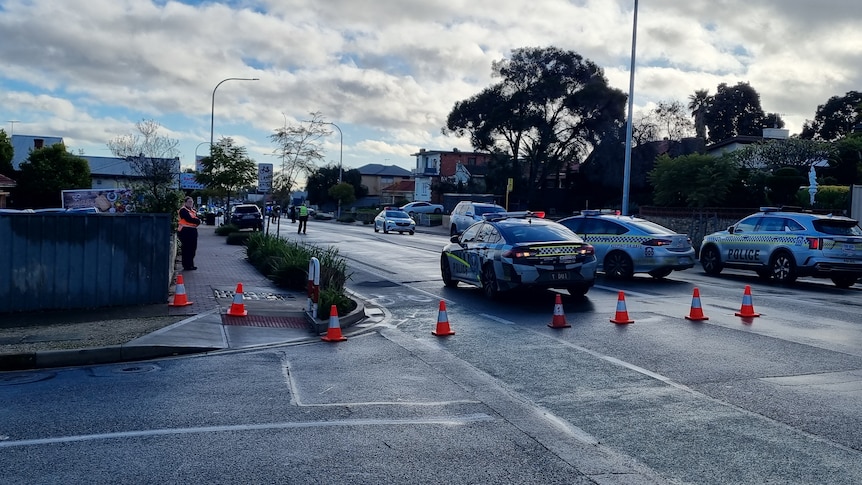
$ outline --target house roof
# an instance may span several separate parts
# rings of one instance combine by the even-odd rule
[[[393,165],[371,164],[367,164],[357,169],[361,175],[372,176],[412,177],[413,173],[401,167]]]
[[[121,176],[130,177],[136,175],[135,171],[127,160],[123,158],[98,156],[85,156],[80,156],[87,160],[90,168],[91,176]]]
[[[0,187],[8,188],[9,187],[15,187],[17,184],[14,180],[2,174],[0,174]]]
[[[36,140],[42,140],[42,146],[45,147],[64,142],[62,137],[22,135],[16,135],[12,134],[11,141],[14,153],[13,154],[12,165],[15,170],[20,170],[20,163],[26,161],[30,153],[36,147]]]
[[[415,189],[415,180],[402,180],[386,187],[380,190],[383,192],[413,192]]]

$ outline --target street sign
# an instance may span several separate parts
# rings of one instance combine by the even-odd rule
[[[273,174],[273,163],[258,163],[258,191],[263,192],[270,192],[272,188]]]

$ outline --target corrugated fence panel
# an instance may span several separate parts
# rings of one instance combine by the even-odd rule
[[[0,313],[163,303],[167,301],[169,277],[172,266],[171,247],[173,234],[169,214],[135,214],[113,215],[71,213],[23,214],[0,214]]]

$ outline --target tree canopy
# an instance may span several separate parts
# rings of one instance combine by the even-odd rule
[[[734,86],[728,86],[725,82],[719,85],[716,94],[710,97],[704,118],[707,129],[710,142],[716,142],[737,136],[761,136],[764,123],[765,114],[761,106],[759,93],[747,83],[741,82]]]
[[[339,186],[339,175],[340,167],[331,163],[330,165],[313,169],[307,180],[306,187],[309,201],[320,206],[337,203],[339,196],[346,192],[346,188],[341,188],[334,192],[329,191],[334,187]],[[368,188],[361,185],[361,173],[356,169],[350,169],[342,172],[342,183],[352,185],[354,200],[364,197],[368,195]],[[352,201],[347,202],[344,198],[341,204],[350,204]]]
[[[721,205],[728,196],[737,176],[737,168],[734,162],[726,157],[716,157],[700,154],[693,154],[672,158],[664,154],[657,159],[655,167],[649,174],[649,179],[654,188],[654,202],[659,205],[703,208],[709,206]]]
[[[0,174],[12,177],[14,172],[12,161],[14,157],[14,150],[10,138],[3,129],[0,129]]]
[[[853,132],[854,127],[862,123],[862,93],[855,91],[851,91],[842,96],[833,96],[824,104],[818,106],[814,120],[806,120],[800,138],[828,141],[835,141]]]
[[[65,145],[57,143],[40,149],[36,149],[30,152],[28,159],[20,164],[20,170],[17,176],[15,194],[16,206],[20,208],[39,208],[62,207],[62,190],[83,189],[91,189],[91,182],[89,165],[86,159],[67,152]]]
[[[324,120],[319,112],[312,112],[310,121],[294,125],[288,125],[275,129],[273,134],[269,138],[276,146],[272,153],[281,159],[281,164],[275,163],[274,193],[282,200],[286,200],[296,184],[297,180],[312,173],[319,162],[324,159],[324,153],[322,149],[322,140],[332,134],[332,130],[327,128],[328,124]]]
[[[196,176],[196,180],[219,194],[230,198],[237,189],[254,183],[257,179],[257,165],[247,154],[247,148],[235,145],[233,139],[229,137],[222,137],[212,148],[212,157],[206,157],[201,160],[201,170]]]
[[[530,192],[527,196],[528,202],[535,187],[542,188],[547,177],[565,170],[572,164],[581,162],[606,134],[616,132],[623,126],[626,95],[621,91],[610,87],[601,67],[574,52],[549,47],[515,49],[511,57],[494,63],[491,68],[500,81],[468,99],[457,102],[448,117],[443,132],[469,136],[473,147],[480,151],[505,153],[512,157],[512,170],[525,176]]]

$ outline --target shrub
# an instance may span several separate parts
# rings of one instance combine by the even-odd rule
[[[241,232],[240,231],[229,233],[225,242],[230,245],[245,245],[250,237],[254,233],[248,232]]]
[[[215,234],[222,236],[226,236],[232,233],[238,232],[239,228],[232,224],[222,224],[215,229]]]
[[[330,290],[343,294],[345,284],[348,278],[346,261],[339,256],[336,248],[330,247],[324,249],[313,245],[289,241],[262,233],[248,233],[246,248],[248,259],[258,270],[280,287],[301,291],[307,287],[309,261],[316,256],[320,263],[320,283],[321,291]]]
[[[356,308],[356,303],[342,292],[329,288],[326,289],[321,289],[320,296],[318,303],[318,319],[325,320],[329,318],[331,305],[336,305],[337,311],[339,316],[345,316]]]

